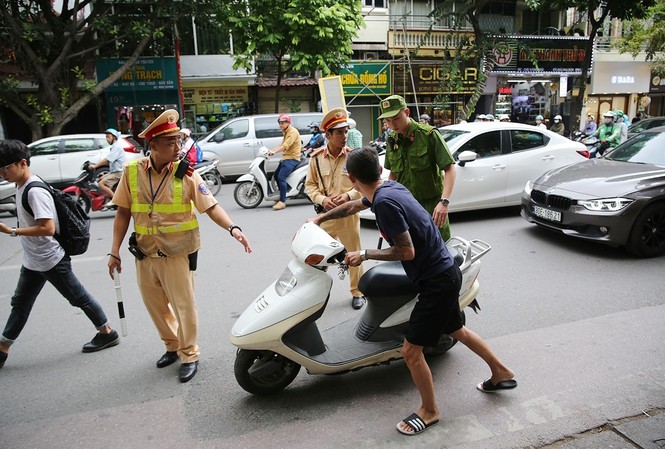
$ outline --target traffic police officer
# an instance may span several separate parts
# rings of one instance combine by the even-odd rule
[[[362,195],[354,189],[346,171],[346,161],[347,153],[353,149],[346,146],[349,127],[347,111],[343,108],[333,108],[324,117],[321,125],[325,133],[328,142],[326,147],[312,154],[312,159],[309,164],[305,187],[305,191],[321,212],[332,209],[339,205],[351,200],[359,199]],[[342,243],[348,251],[357,251],[361,250],[360,227],[360,220],[357,214],[342,219],[328,221],[320,226],[334,238],[339,238]],[[352,305],[353,309],[360,309],[366,300],[358,288],[358,283],[363,273],[362,265],[349,268]]]
[[[439,132],[432,126],[417,122],[409,117],[410,112],[404,99],[397,94],[386,98],[380,103],[381,111],[380,119],[386,119],[393,131],[388,137],[384,167],[391,171],[390,179],[395,180],[405,186],[422,206],[431,214],[445,242],[450,238],[450,230],[447,216],[450,196],[453,189],[455,178],[454,160],[445,142]]]
[[[151,149],[150,156],[133,161],[126,165],[114,199],[118,209],[114,223],[113,242],[108,264],[110,274],[112,278],[115,270],[121,272],[120,248],[132,217],[134,224],[134,233],[130,239],[130,250],[136,258],[137,279],[144,303],[166,348],[166,352],[157,362],[157,367],[161,368],[180,360],[179,380],[186,383],[197,373],[200,351],[197,342],[198,319],[194,293],[193,273],[200,244],[199,228],[194,209],[200,213],[204,212],[217,224],[230,232],[231,236],[243,245],[246,252],[251,253],[250,244],[239,226],[235,225],[210,192],[198,173],[186,167],[187,161],[179,161],[180,141],[177,111],[170,109],[165,111],[138,136],[145,139]]]

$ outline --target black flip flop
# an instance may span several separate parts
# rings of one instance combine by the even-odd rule
[[[408,417],[397,423],[396,427],[399,432],[405,435],[412,436],[421,433],[438,423],[439,421],[438,419],[428,424],[427,425],[420,416],[414,413]],[[403,422],[410,426],[413,430],[410,431],[402,429],[400,425]]]
[[[517,382],[513,379],[514,380],[509,380],[498,382],[496,385],[491,382],[491,379],[487,379],[487,380],[477,385],[477,388],[479,391],[488,393],[495,392],[501,390],[506,390],[513,389],[517,386]]]

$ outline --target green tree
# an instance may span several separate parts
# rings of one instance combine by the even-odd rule
[[[619,48],[622,53],[629,53],[635,58],[642,52],[646,52],[645,61],[653,61],[652,70],[661,76],[665,76],[665,1],[658,0],[656,4],[649,8],[645,19],[634,19],[624,23],[624,30],[628,30],[621,42]]]
[[[306,71],[311,72],[319,70],[324,74],[339,73],[352,54],[352,39],[364,22],[361,13],[361,2],[354,0],[229,0],[226,4],[230,10],[228,20],[230,31],[232,35],[236,63],[235,67],[244,67],[248,69],[256,56],[271,55],[277,63],[277,82],[275,102],[275,112],[279,112],[280,87],[282,79],[292,71]]]
[[[0,101],[9,108],[30,127],[33,140],[49,135],[59,135],[63,126],[75,118],[81,109],[122,76],[143,53],[158,55],[165,51],[173,54],[172,34],[174,18],[192,14],[191,4],[177,0],[142,1],[122,0],[62,0],[60,10],[54,11],[51,0],[4,0],[0,13],[0,34],[4,42],[2,60],[13,66],[16,75],[0,77]],[[127,63],[107,78],[98,83],[92,74],[95,58],[99,56],[128,57]],[[206,18],[206,12],[219,7],[219,2],[212,0],[198,0],[196,4],[196,14]],[[30,81],[37,89],[28,93],[18,91],[20,82]]]

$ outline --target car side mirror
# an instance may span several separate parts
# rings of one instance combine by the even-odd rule
[[[225,140],[225,136],[223,132],[220,132],[214,135],[212,140],[217,143],[219,143]]]
[[[460,153],[458,158],[460,167],[465,167],[466,163],[474,161],[477,157],[477,153],[476,153],[472,151],[464,151]]]

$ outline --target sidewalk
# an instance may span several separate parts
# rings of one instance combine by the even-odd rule
[[[599,448],[624,449],[661,449],[665,448],[665,409],[656,409],[636,416],[624,418],[620,420],[609,422],[602,426],[564,439],[560,441],[541,447],[541,449],[595,449]]]

